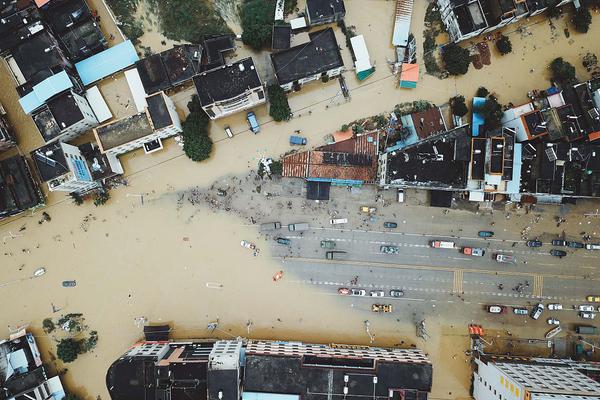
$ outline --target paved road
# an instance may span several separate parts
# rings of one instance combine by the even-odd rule
[[[286,271],[292,275],[293,284],[312,285],[320,295],[339,296],[337,290],[341,287],[351,287],[385,291],[386,297],[377,299],[349,296],[343,299],[353,308],[366,311],[376,302],[395,304],[394,318],[410,311],[426,314],[437,306],[436,311],[456,314],[465,313],[467,318],[500,318],[507,324],[522,324],[528,321],[543,328],[546,319],[552,316],[564,322],[583,323],[571,305],[585,303],[585,295],[598,292],[600,276],[596,279],[600,253],[581,249],[565,249],[569,256],[559,259],[550,255],[551,243],[546,243],[540,248],[527,248],[524,241],[498,237],[483,239],[476,236],[450,236],[380,230],[357,230],[326,227],[317,227],[301,234],[284,230],[274,235],[291,239],[291,246],[274,245],[274,256],[283,258]],[[486,315],[485,305],[500,304],[515,307],[528,307],[541,301],[546,304],[556,302],[563,304],[565,309],[559,312],[546,311],[539,321],[511,314],[499,317]],[[482,258],[462,255],[459,250],[433,249],[428,244],[431,239],[443,239],[455,241],[459,247],[464,245],[482,247],[486,252]],[[321,240],[332,240],[336,242],[336,250],[347,251],[347,258],[342,260],[325,260],[325,250],[320,247]],[[491,256],[497,253],[516,255],[517,262],[513,264],[498,263]],[[378,248],[383,244],[401,247],[399,254],[382,254]],[[401,298],[389,297],[390,289],[402,289],[406,295]],[[359,277],[357,285],[350,283],[355,275]],[[512,290],[521,285],[521,291]]]

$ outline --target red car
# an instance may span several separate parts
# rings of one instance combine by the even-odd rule
[[[347,288],[339,288],[338,290],[338,294],[343,295],[348,295],[350,294],[350,290]]]

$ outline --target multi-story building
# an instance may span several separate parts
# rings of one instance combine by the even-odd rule
[[[11,335],[9,339],[0,341],[0,398],[5,399],[54,400],[61,400],[66,396],[59,376],[49,378],[41,360],[41,355],[33,335],[22,329]]]
[[[332,23],[340,21],[344,19],[346,11],[345,7],[344,0],[307,0],[305,11],[309,25],[313,26],[318,25]]]
[[[0,106],[0,152],[1,152],[16,145],[16,141],[14,135],[12,127],[9,122],[7,118],[6,113],[1,103]]]
[[[137,344],[110,366],[106,380],[108,390],[113,400],[169,399],[190,398],[202,400],[254,400],[267,398],[279,400],[319,400],[341,397],[351,400],[358,400],[366,398],[397,400],[405,399],[426,400],[432,384],[432,366],[423,352],[416,349],[389,349],[360,346],[305,344],[298,342],[286,342],[246,341],[240,340],[190,340],[178,342],[142,342]]]
[[[600,392],[600,370],[597,365],[576,362],[569,360],[534,358],[517,358],[482,356],[475,360],[475,367],[473,383],[473,396],[475,400],[541,400],[598,399]]]
[[[94,129],[95,138],[102,153],[115,156],[143,147],[146,153],[148,153],[162,149],[162,139],[178,134],[182,132],[181,124],[174,103],[161,91],[145,98],[147,106],[145,112],[111,122]]]
[[[47,183],[50,191],[57,191],[83,193],[99,187],[104,179],[122,173],[123,171],[119,161],[114,155],[102,155],[92,143],[85,144],[78,147],[61,142],[55,142],[32,151],[31,156],[37,168],[41,181]]]
[[[0,218],[11,216],[43,204],[44,200],[37,184],[33,179],[25,158],[21,156],[13,156],[13,157],[0,161]]]
[[[552,3],[548,0],[437,0],[442,20],[452,41],[457,42],[497,29],[531,15],[536,15],[543,11]],[[558,7],[572,0],[563,0],[554,6]]]
[[[251,57],[207,71],[195,76],[194,81],[200,103],[203,109],[212,120],[229,115],[257,106],[266,102],[264,88]]]
[[[286,91],[292,90],[296,91],[300,89],[303,84],[320,79],[327,80],[330,78],[340,75],[344,68],[343,60],[339,48],[334,32],[332,28],[322,30],[309,33],[310,41],[306,43],[277,52],[270,55],[273,68],[279,84]]]

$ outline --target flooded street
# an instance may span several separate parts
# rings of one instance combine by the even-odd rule
[[[428,321],[429,341],[416,340],[414,321],[352,309],[338,297],[319,294],[315,286],[295,284],[292,271],[274,284],[272,275],[283,268],[257,230],[241,217],[191,204],[181,196],[192,187],[207,187],[231,174],[241,176],[256,168],[260,157],[276,157],[290,150],[289,135],[299,129],[312,146],[323,144],[323,137],[350,121],[392,110],[395,104],[424,98],[440,105],[459,92],[469,99],[481,85],[498,94],[500,103],[524,103],[529,90],[549,86],[546,65],[558,55],[575,64],[580,78],[587,78],[579,60],[587,51],[599,52],[600,22],[596,15],[587,36],[572,31],[569,39],[562,33],[567,19],[555,21],[555,30],[540,16],[519,22],[529,28],[517,31],[518,24],[507,27],[515,52],[502,58],[493,48],[492,65],[476,71],[472,66],[467,76],[441,80],[426,74],[420,62],[421,78],[415,90],[397,89],[386,61],[395,57],[391,42],[395,2],[379,0],[346,0],[346,25],[354,25],[358,34],[363,33],[377,72],[362,84],[354,76],[349,52],[338,29],[336,33],[348,71],[344,74],[353,98],[348,103],[341,97],[338,80],[314,83],[288,97],[295,117],[287,123],[272,123],[265,106],[254,111],[262,125],[260,135],[249,134],[244,112],[211,123],[211,136],[215,143],[211,159],[200,164],[189,161],[173,140],[167,140],[163,151],[147,156],[140,150],[121,157],[129,186],[111,190],[111,199],[101,208],[88,203],[78,207],[62,193],[49,193],[45,209],[0,221],[0,292],[5,300],[0,317],[0,325],[11,327],[29,323],[47,360],[56,347],[41,329],[42,319],[67,313],[83,313],[88,325],[99,332],[98,348],[69,364],[64,386],[87,398],[109,398],[105,385],[106,368],[143,334],[134,319],[144,317],[154,323],[171,323],[174,338],[206,337],[206,323],[219,320],[217,335],[324,342],[369,343],[363,324],[369,318],[376,345],[418,346],[428,352],[435,370],[432,398],[469,398],[470,370],[463,353],[468,343],[465,326],[473,317],[459,313],[441,316],[432,306]],[[24,154],[43,144],[32,119],[21,112],[12,80],[3,66],[0,72],[0,93],[0,101],[9,112],[9,119],[19,133],[19,145]],[[415,1],[412,27],[418,43],[418,60],[422,61],[422,26],[427,2]],[[254,53],[242,48],[237,50],[237,57],[254,56],[263,79],[273,79],[267,53]],[[155,21],[152,30],[142,38],[142,44],[158,51],[171,46],[172,41],[163,45]],[[185,105],[194,89],[173,95],[181,115],[187,112]],[[123,104],[111,105],[117,117],[133,114],[133,105],[122,99]],[[238,244],[244,239],[255,242],[261,250],[257,258]],[[112,97],[127,89],[122,82],[112,85],[108,80],[102,83]],[[48,270],[43,277],[28,279],[39,266]],[[223,127],[230,125],[236,137],[227,140]],[[63,288],[61,281],[76,280],[77,287]],[[53,220],[40,224],[42,210],[47,212]],[[140,12],[151,20],[144,8]],[[61,310],[53,314],[53,306]]]

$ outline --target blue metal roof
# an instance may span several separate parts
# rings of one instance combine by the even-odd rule
[[[87,85],[111,75],[132,65],[139,60],[137,53],[132,43],[128,40],[105,50],[75,64],[75,66],[84,85]]]
[[[480,109],[484,106],[486,102],[486,98],[482,97],[474,97],[473,100],[472,124],[472,136],[475,137],[479,136],[479,128],[484,125],[485,121],[484,116],[480,113],[476,111]]]
[[[65,71],[61,71],[60,73],[47,78],[38,84],[34,86],[32,91],[22,98],[18,99],[25,113],[28,114],[44,104],[46,100],[59,93],[72,87],[73,85],[69,77]]]

